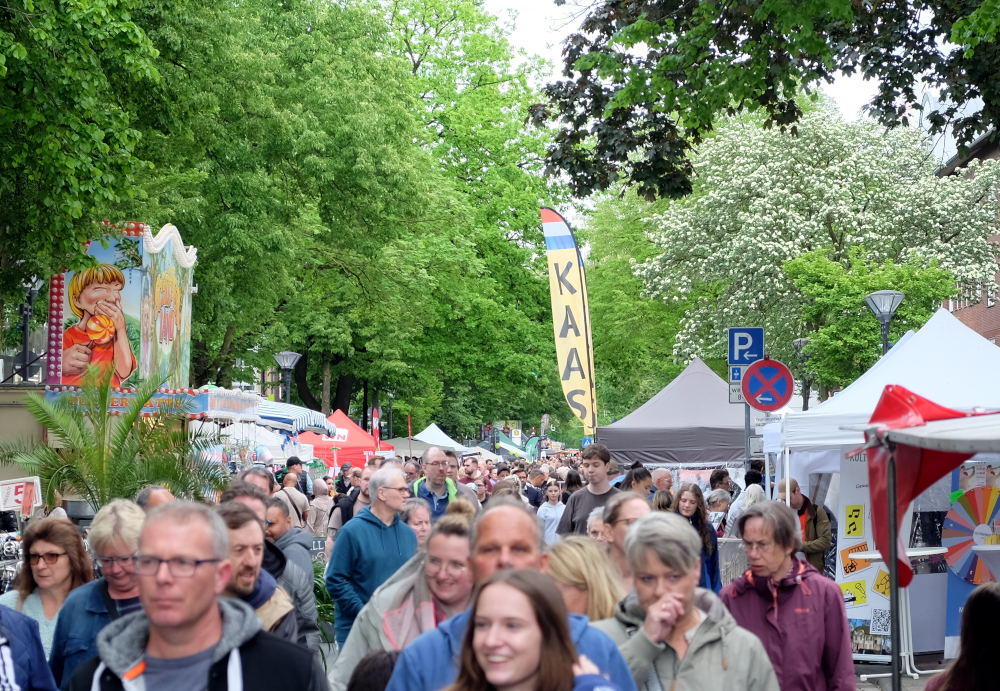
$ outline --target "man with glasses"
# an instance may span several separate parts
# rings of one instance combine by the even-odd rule
[[[371,475],[368,485],[371,506],[365,508],[342,528],[334,546],[326,571],[325,580],[326,587],[335,604],[335,637],[339,647],[344,645],[356,617],[376,589],[413,556],[417,548],[417,539],[414,531],[397,516],[404,509],[409,493],[403,472],[397,466],[389,465]]]
[[[68,595],[60,611],[54,634],[49,660],[56,683],[66,690],[70,678],[78,665],[97,655],[97,635],[107,625],[125,615],[141,610],[138,577],[134,570],[132,560],[137,551],[140,534],[146,515],[140,507],[131,501],[119,499],[106,504],[95,516],[88,534],[89,545],[101,572],[101,577],[74,590]]]
[[[428,447],[421,461],[426,475],[414,481],[410,488],[412,496],[424,499],[431,507],[431,522],[436,523],[445,513],[449,503],[459,497],[466,499],[478,509],[481,507],[474,491],[467,486],[457,482],[449,476],[449,464],[453,464],[456,476],[458,469],[458,461],[454,454],[450,457],[440,447]]]
[[[799,520],[794,511],[783,503],[770,501],[758,503],[745,510],[737,521],[749,567],[748,571],[723,589],[719,596],[738,624],[756,635],[764,645],[776,673],[781,691],[813,691],[856,688],[850,634],[843,597],[838,585],[825,577],[810,564],[793,556],[801,547]]]
[[[325,691],[329,686],[316,658],[307,650],[262,631],[260,621],[250,606],[240,600],[220,597],[230,581],[232,566],[228,560],[228,532],[224,521],[207,506],[186,501],[177,501],[152,509],[144,526],[135,563],[143,609],[110,624],[99,635],[99,656],[77,667],[69,686],[70,691],[118,691],[125,688],[149,691],[223,689],[252,691],[279,688]]]
[[[262,570],[265,545],[264,530],[258,517],[249,507],[235,500],[218,505],[215,509],[227,526],[229,540],[228,559],[233,569],[223,595],[238,598],[250,605],[261,620],[263,629],[285,640],[298,642],[297,622],[291,597],[267,571]],[[269,500],[284,506],[278,499]]]

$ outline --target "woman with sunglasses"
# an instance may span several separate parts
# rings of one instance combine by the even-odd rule
[[[133,564],[145,516],[144,511],[131,501],[120,499],[111,502],[100,509],[93,520],[88,535],[88,540],[95,559],[101,570],[101,577],[76,590],[67,598],[57,623],[50,655],[50,664],[57,684],[64,686],[63,681],[69,679],[78,665],[97,655],[96,638],[101,629],[110,622],[126,614],[141,610],[138,594],[138,577]]]
[[[26,562],[16,580],[14,589],[0,596],[0,603],[26,615],[38,623],[45,656],[49,656],[59,615],[65,601],[70,592],[94,579],[93,568],[85,549],[81,535],[75,525],[67,519],[53,518],[44,518],[35,522],[24,532],[22,543],[24,558]]]

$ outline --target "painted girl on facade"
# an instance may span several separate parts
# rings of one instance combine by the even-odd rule
[[[81,385],[88,365],[113,368],[111,387],[120,386],[138,367],[127,334],[124,312],[121,306],[121,292],[125,285],[124,275],[117,267],[107,264],[73,273],[68,288],[69,305],[79,321],[63,333],[62,384]]]

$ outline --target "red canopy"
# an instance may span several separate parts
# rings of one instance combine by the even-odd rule
[[[335,468],[335,455],[337,466],[349,461],[354,467],[363,467],[367,461],[376,451],[376,443],[374,437],[365,431],[340,410],[336,410],[327,419],[337,427],[336,436],[321,435],[311,432],[304,432],[298,435],[299,443],[312,445],[314,456],[323,460],[329,468]],[[380,446],[382,451],[393,450],[393,446],[383,441]]]

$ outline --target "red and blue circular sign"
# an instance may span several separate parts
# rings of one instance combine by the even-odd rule
[[[756,362],[748,367],[742,375],[742,391],[745,401],[754,409],[769,412],[777,410],[785,406],[790,400],[794,392],[794,378],[789,369],[782,363],[776,360],[764,359]]]

